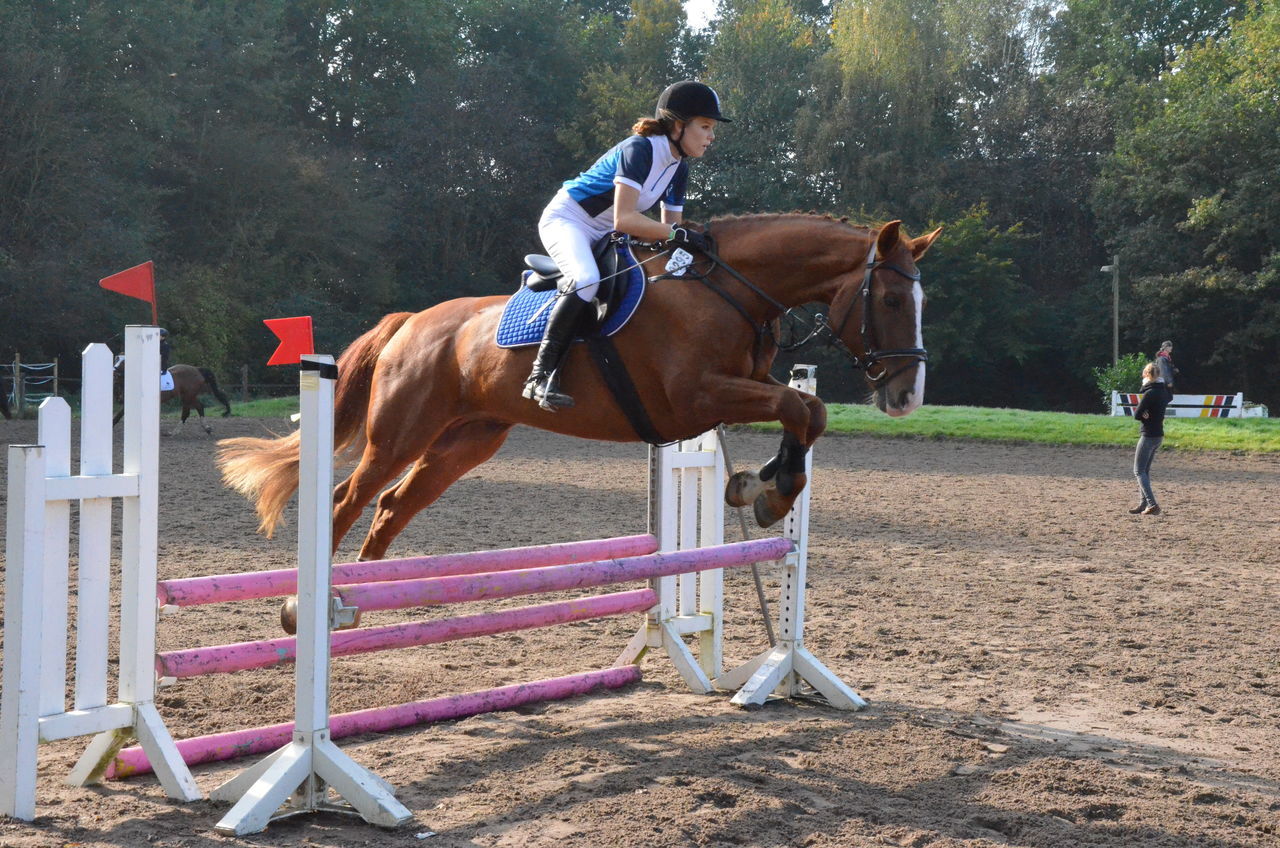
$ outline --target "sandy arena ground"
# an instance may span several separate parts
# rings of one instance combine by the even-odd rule
[[[807,644],[872,704],[862,713],[842,713],[818,704],[778,702],[748,713],[724,697],[691,695],[662,657],[646,660],[643,682],[621,691],[342,742],[345,751],[392,783],[417,820],[400,830],[383,831],[335,814],[294,817],[242,841],[212,831],[225,806],[170,802],[150,776],[81,790],[61,783],[84,743],[74,740],[42,747],[37,821],[0,820],[2,848],[81,846],[501,846],[1178,846],[1280,846],[1280,531],[1276,510],[1280,461],[1272,457],[1161,453],[1153,475],[1166,515],[1143,518],[1125,512],[1136,500],[1128,451],[830,437],[816,447]],[[458,483],[394,544],[391,555],[463,551],[644,532],[645,464],[642,446],[586,443],[521,428],[497,457]],[[334,713],[609,666],[639,621],[627,617],[334,661]],[[259,538],[249,505],[220,486],[212,464],[213,440],[192,427],[162,440],[161,578],[291,566],[293,523],[273,542]],[[157,703],[175,737],[292,720],[292,668],[193,679],[162,690]],[[160,622],[162,650],[275,636],[276,600],[193,609]],[[748,571],[728,577],[727,660],[744,661],[766,644]],[[733,459],[758,464],[773,451],[775,436],[733,433]],[[196,768],[199,787],[209,791],[248,762]],[[263,421],[212,419],[217,437],[262,432]],[[0,422],[0,442],[33,442],[35,422]],[[378,612],[366,624],[423,617]],[[356,535],[343,543],[341,559],[353,558]]]

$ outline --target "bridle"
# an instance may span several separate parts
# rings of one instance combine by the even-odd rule
[[[927,349],[922,348],[876,349],[871,342],[872,320],[871,301],[871,283],[874,272],[880,268],[892,271],[917,284],[921,278],[920,271],[909,272],[890,262],[876,259],[877,248],[876,241],[872,240],[867,259],[862,283],[838,327],[832,326],[829,316],[818,316],[816,320],[823,322],[828,329],[828,343],[843,351],[850,359],[854,367],[864,371],[867,378],[876,389],[914,365],[928,361]],[[862,312],[860,333],[864,354],[861,358],[846,346],[842,339],[844,329],[853,313],[854,305],[860,297],[862,304]],[[909,362],[891,373],[881,360],[893,358],[910,358]],[[879,373],[873,374],[872,369],[879,366]]]
[[[875,271],[881,268],[894,272],[907,279],[918,283],[921,278],[919,271],[909,272],[890,262],[876,259],[877,245],[873,239],[868,253],[863,280],[838,327],[834,326],[829,316],[819,313],[813,316],[813,330],[798,342],[783,345],[774,333],[771,321],[759,326],[747,310],[730,294],[713,283],[708,277],[718,266],[784,315],[806,310],[801,307],[788,308],[766,293],[722,260],[712,247],[702,252],[712,263],[704,272],[689,266],[687,275],[662,274],[649,279],[697,279],[733,306],[754,329],[758,350],[766,335],[773,336],[773,341],[779,350],[789,352],[798,350],[819,337],[845,355],[854,369],[863,371],[873,388],[877,389],[916,364],[928,361],[927,349],[921,348],[878,349],[872,345],[871,281]],[[863,302],[860,335],[864,353],[859,357],[842,339],[843,332],[859,299]],[[907,364],[891,372],[882,360],[907,357]],[[646,245],[661,252],[664,246],[660,241]],[[709,226],[704,229],[709,236]]]

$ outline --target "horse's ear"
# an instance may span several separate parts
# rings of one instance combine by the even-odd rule
[[[876,247],[878,256],[883,257],[889,256],[900,240],[901,234],[900,230],[901,220],[895,220],[884,225],[878,234]]]
[[[938,237],[942,231],[942,227],[939,227],[929,234],[915,238],[910,243],[910,248],[914,259],[918,261],[923,256]]]

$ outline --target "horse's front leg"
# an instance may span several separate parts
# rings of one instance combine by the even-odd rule
[[[757,471],[739,471],[731,477],[726,487],[726,502],[735,508],[752,504],[757,523],[762,527],[769,527],[785,516],[806,484],[805,461],[809,448],[826,428],[826,406],[815,396],[799,391],[770,378],[767,383],[744,379],[732,380],[704,396],[717,405],[716,415],[726,423],[750,423],[777,419],[785,430],[778,452]]]

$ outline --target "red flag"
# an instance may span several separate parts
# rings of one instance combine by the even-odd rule
[[[99,284],[102,288],[149,302],[152,306],[153,324],[158,324],[158,320],[154,282],[154,264],[150,260],[141,264],[101,279]]]
[[[314,353],[312,316],[271,319],[264,319],[264,323],[280,340],[280,344],[267,362],[268,365],[291,364],[299,363],[301,355]]]

